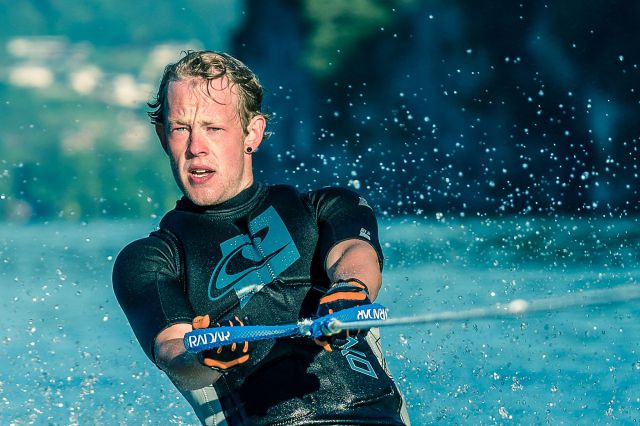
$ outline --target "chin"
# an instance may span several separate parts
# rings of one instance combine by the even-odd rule
[[[226,200],[222,199],[222,194],[200,193],[195,193],[192,191],[184,191],[185,195],[196,205],[202,207],[208,206],[212,206],[223,202]]]
[[[186,195],[188,199],[196,205],[202,207],[209,206],[217,204],[216,200],[214,199],[209,198],[200,196],[200,197],[187,193]]]

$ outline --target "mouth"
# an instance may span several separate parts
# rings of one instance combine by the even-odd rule
[[[194,183],[203,183],[215,173],[215,171],[205,166],[196,166],[188,168],[188,173],[190,180]]]
[[[213,173],[213,170],[201,168],[193,168],[189,170],[189,172],[190,174],[197,177],[202,177],[207,175]]]

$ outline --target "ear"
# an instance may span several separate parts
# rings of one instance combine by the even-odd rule
[[[167,136],[165,131],[165,127],[163,123],[156,123],[155,125],[155,129],[156,133],[165,153],[168,153]]]
[[[247,147],[251,147],[254,153],[257,150],[263,138],[266,125],[266,120],[264,116],[260,115],[255,115],[250,121],[247,127],[247,134],[245,137],[244,142],[245,150]]]

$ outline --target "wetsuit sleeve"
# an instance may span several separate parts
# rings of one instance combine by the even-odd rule
[[[175,248],[162,239],[154,236],[131,243],[121,251],[116,260],[112,276],[114,293],[146,355],[154,362],[154,349],[155,339],[160,332],[171,325],[179,323],[190,323],[194,315],[192,308],[186,297],[180,278],[179,261]]]
[[[354,192],[343,188],[330,187],[308,193],[312,207],[315,211],[319,229],[319,246],[321,258],[325,260],[331,248],[340,242],[349,239],[359,239],[369,242],[377,252],[381,270],[383,265],[383,255],[378,236],[378,227],[374,212],[366,200]]]

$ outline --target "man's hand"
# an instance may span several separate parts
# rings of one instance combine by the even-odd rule
[[[244,342],[240,344],[235,343],[209,350],[206,350],[198,353],[198,359],[204,365],[220,371],[225,372],[232,368],[245,363],[250,359],[250,347],[249,342]],[[217,323],[212,325],[209,315],[195,317],[193,321],[193,328],[196,329],[225,326],[244,326],[245,324],[237,317],[223,324]]]
[[[348,278],[350,279],[340,280],[335,283],[331,287],[320,300],[317,312],[318,317],[325,316],[341,310],[371,303],[367,287],[362,281],[354,278]],[[331,352],[330,343],[334,343],[337,339],[342,340],[346,339],[350,335],[354,336],[362,333],[365,334],[368,330],[349,330],[329,336],[323,336],[317,339],[316,343],[324,348],[326,351]]]

